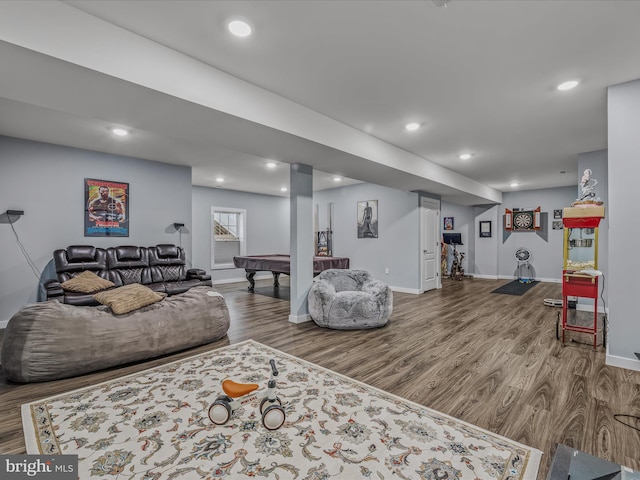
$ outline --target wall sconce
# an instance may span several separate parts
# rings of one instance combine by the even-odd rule
[[[173,224],[175,229],[178,230],[182,227],[186,226],[185,225],[184,223],[177,223],[177,222]]]

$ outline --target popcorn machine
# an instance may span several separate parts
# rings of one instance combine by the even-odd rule
[[[604,206],[564,207],[563,214],[564,238],[563,246],[564,250],[564,260],[562,282],[562,341],[564,345],[565,331],[574,331],[593,335],[594,350],[597,348],[597,324],[599,285],[602,272],[598,270],[598,231],[600,222],[604,215]],[[572,325],[567,322],[568,312],[570,305],[569,297],[590,298],[594,300],[593,325]],[[603,346],[606,340],[606,329],[603,329]]]

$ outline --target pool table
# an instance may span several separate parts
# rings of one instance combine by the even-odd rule
[[[272,272],[274,280],[274,288],[279,288],[279,275],[282,274],[290,275],[290,256],[282,254],[273,254],[270,255],[236,256],[233,260],[236,268],[244,268],[246,273],[246,277],[250,284],[248,291],[254,291],[255,283],[254,277],[257,271],[268,271]],[[343,257],[313,256],[313,270],[314,276],[327,269],[349,269],[349,258]]]

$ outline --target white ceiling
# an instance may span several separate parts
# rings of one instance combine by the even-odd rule
[[[280,187],[288,184],[288,164],[297,161],[314,165],[314,189],[334,188],[333,175],[347,176],[340,186],[360,180],[407,190],[428,190],[463,204],[482,203],[494,195],[463,194],[459,177],[448,183],[429,177],[434,163],[499,192],[511,190],[510,183],[518,180],[524,190],[577,184],[577,154],[607,148],[606,87],[640,78],[640,1],[556,1],[454,0],[446,7],[436,7],[432,0],[394,1],[265,1],[70,1],[65,2],[0,2],[0,16],[12,22],[0,29],[0,134],[192,166],[194,185],[216,186],[216,176],[226,177],[223,188],[281,195]],[[75,27],[89,43],[109,40],[93,21],[108,22],[118,38],[127,39],[128,31],[219,70],[336,121],[395,146],[388,165],[367,162],[368,158],[332,144],[310,140],[289,130],[249,124],[228,111],[222,112],[115,75],[99,67],[103,54],[86,63],[74,62],[37,45],[47,33],[27,23],[24,3],[45,18],[53,3]],[[247,18],[255,33],[245,40],[230,36],[224,26],[233,15]],[[132,127],[132,135],[122,141],[108,137],[108,126],[116,124]],[[149,59],[149,75],[170,77],[179,64],[165,64],[161,70]],[[555,88],[561,81],[578,79],[582,82],[575,90],[560,92]],[[400,159],[409,154],[425,166],[405,169]],[[402,125],[415,120],[424,126],[416,132],[406,132]],[[354,149],[367,147],[363,141],[347,136]],[[280,163],[273,172],[263,167],[270,158]],[[466,162],[457,157],[463,152],[474,153]],[[136,68],[144,67],[147,58],[141,55]],[[76,49],[82,46],[68,44],[55,47]]]

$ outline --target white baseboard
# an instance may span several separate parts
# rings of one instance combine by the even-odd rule
[[[303,323],[311,321],[311,319],[310,315],[306,314],[304,315],[289,315],[288,320],[289,318],[289,322],[297,324]]]
[[[471,274],[472,277],[481,279],[502,280],[516,280],[519,278],[514,276],[500,275],[489,275],[475,274]],[[541,282],[552,283],[561,283],[561,279],[553,278],[536,278],[534,279]]]
[[[562,282],[562,279],[560,278],[537,278],[534,280],[538,280],[542,282],[551,283],[558,283],[558,284]]]
[[[535,277],[534,280],[547,283],[561,283],[561,278],[545,278]],[[503,275],[499,275],[498,278],[501,279],[507,279],[516,280],[519,278],[515,276]]]
[[[9,320],[4,320],[0,321],[0,329],[5,329],[8,324]]]
[[[244,277],[237,277],[235,278],[212,280],[213,285],[233,283],[238,283],[243,282],[248,283],[248,280]],[[263,274],[256,274],[254,277],[255,280],[267,279],[271,279],[273,278],[272,274],[265,273]]]
[[[401,287],[390,286],[391,290],[395,292],[404,293],[415,294],[419,294],[424,293],[419,289],[413,289],[409,288]]]
[[[633,359],[611,355],[608,352],[608,345],[607,350],[605,361],[606,365],[622,368],[635,371],[640,371],[640,360]]]
[[[589,305],[583,304],[578,303],[576,306],[576,310],[580,311],[593,312],[593,305]],[[601,304],[599,307],[598,305],[598,313],[608,313],[608,309],[605,310],[602,306]]]

